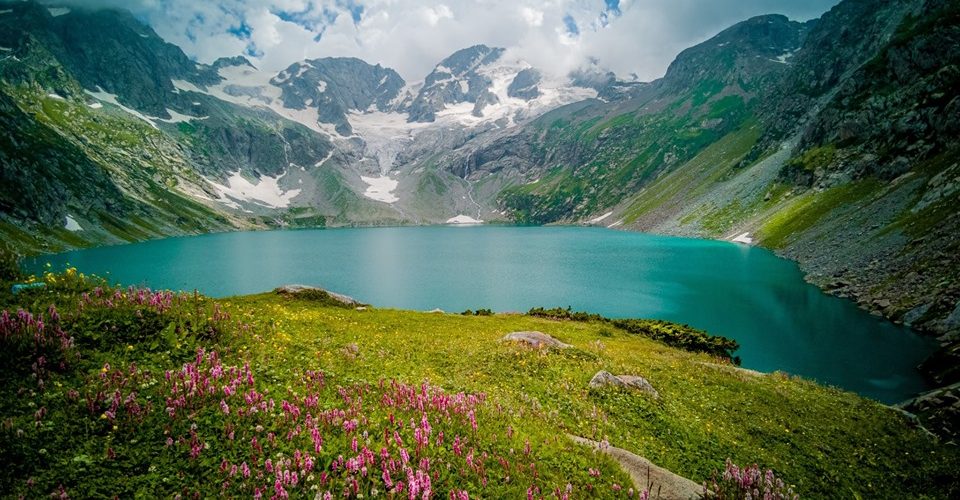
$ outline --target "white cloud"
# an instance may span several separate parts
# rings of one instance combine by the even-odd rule
[[[544,15],[543,11],[533,8],[527,6],[519,8],[522,16],[529,26],[533,27],[537,27],[542,26],[543,22]]]
[[[642,0],[621,0],[617,9],[608,9],[605,0],[487,0],[439,2],[426,0],[227,0],[198,2],[194,0],[68,0],[72,5],[125,7],[151,24],[160,35],[200,61],[209,62],[220,56],[232,56],[249,49],[257,53],[255,63],[267,70],[279,70],[301,59],[328,56],[352,56],[397,69],[408,82],[422,79],[436,63],[454,51],[478,43],[509,48],[511,54],[551,73],[562,74],[592,58],[621,75],[635,74],[645,80],[658,78],[681,50],[706,39],[734,23],[758,14],[781,13],[797,19],[808,19],[819,15],[839,0]],[[563,19],[569,15],[580,33],[572,35]]]
[[[428,24],[433,27],[437,25],[442,19],[451,19],[454,17],[453,13],[449,7],[443,4],[441,4],[434,7],[425,7],[423,10],[424,16]]]

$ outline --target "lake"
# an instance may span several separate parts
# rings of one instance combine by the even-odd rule
[[[851,390],[884,402],[898,402],[927,388],[914,367],[936,348],[932,340],[868,314],[848,301],[829,296],[805,282],[797,266],[762,249],[718,241],[688,239],[582,227],[438,226],[224,233],[162,240],[43,256],[26,262],[28,270],[39,271],[48,262],[60,270],[69,262],[81,271],[109,277],[112,282],[200,292],[216,297],[263,292],[284,284],[297,283],[312,285],[343,293],[379,307],[457,312],[485,307],[500,312],[559,306],[615,317],[655,318],[683,323],[738,340],[744,367],[765,371],[780,370]]]

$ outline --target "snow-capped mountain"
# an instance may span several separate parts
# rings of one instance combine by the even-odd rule
[[[393,206],[396,211],[409,215],[402,207],[413,201],[401,188],[401,176],[417,177],[423,170],[403,169],[417,163],[426,144],[432,149],[441,148],[456,149],[466,138],[489,130],[504,130],[524,123],[551,109],[596,96],[598,91],[587,86],[573,84],[570,78],[545,78],[540,71],[521,60],[508,58],[504,49],[476,45],[456,52],[440,62],[422,82],[408,84],[393,70],[352,58],[324,58],[297,62],[277,74],[261,71],[243,57],[217,60],[211,67],[219,78],[215,83],[201,85],[185,80],[172,80],[177,92],[205,95],[253,110],[268,110],[286,119],[300,124],[332,141],[339,162],[355,174],[353,188],[368,199]],[[242,194],[263,192],[256,180],[271,184],[275,207],[288,207],[304,200],[289,196],[277,184],[279,177],[245,179],[240,172],[234,172],[214,184],[221,202],[231,207],[243,206]],[[335,155],[331,151],[304,168],[318,168]],[[297,189],[305,181],[298,178]]]

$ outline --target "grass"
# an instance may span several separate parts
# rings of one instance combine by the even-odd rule
[[[61,326],[76,342],[63,367],[31,368],[33,342],[17,343],[3,336],[5,357],[0,374],[0,449],[7,467],[0,474],[0,489],[14,495],[45,496],[62,487],[72,496],[250,495],[256,485],[274,486],[274,477],[257,478],[268,456],[279,465],[307,453],[318,464],[295,485],[283,484],[293,496],[313,496],[334,484],[350,493],[354,479],[363,494],[387,490],[376,473],[366,477],[335,467],[338,457],[357,454],[351,439],[368,430],[360,445],[397,452],[389,432],[397,430],[409,447],[419,418],[430,417],[433,440],[417,452],[434,463],[433,491],[443,497],[461,487],[480,497],[549,496],[570,486],[574,498],[618,496],[614,484],[627,486],[629,479],[611,461],[565,439],[567,433],[610,442],[698,482],[723,469],[726,459],[771,468],[802,495],[812,497],[950,497],[958,493],[958,450],[935,443],[896,412],[858,396],[779,373],[759,376],[743,372],[708,355],[679,350],[599,321],[559,321],[524,315],[469,316],[369,308],[358,310],[268,293],[214,301],[193,295],[177,295],[166,310],[130,302],[140,292],[132,290],[108,306],[95,296],[79,311],[79,294],[92,285],[72,271],[43,277],[48,287],[11,297],[8,285],[0,291],[0,306],[10,311],[22,307],[40,314],[56,302],[61,319],[56,323],[47,312],[48,332]],[[242,397],[217,395],[185,399],[189,411],[176,409],[164,372],[213,374],[211,366],[221,362],[227,373],[250,371],[256,391],[277,401],[273,410],[241,416]],[[444,416],[390,404],[393,382],[418,392],[423,382],[446,395],[476,395],[484,401],[476,407],[477,428],[473,431],[464,412]],[[660,400],[635,392],[588,390],[587,382],[598,370],[645,376],[660,392]],[[315,453],[303,416],[280,404],[282,399],[315,416],[343,411],[356,417],[360,430],[340,430],[341,417],[319,426],[326,444]],[[541,330],[575,347],[546,353],[499,341],[507,332]],[[487,460],[482,467],[468,466],[451,442],[456,435]],[[138,405],[123,403],[112,416],[105,414],[115,389]],[[229,475],[233,465],[254,465],[252,480]],[[321,470],[328,472],[328,482],[315,492],[309,488],[321,484]],[[250,446],[251,437],[259,437],[260,453]],[[448,433],[442,444],[436,441],[440,431]],[[320,372],[323,384],[313,383]]]
[[[647,189],[635,197],[625,213],[625,222],[630,223],[670,202],[679,203],[684,197],[692,197],[703,193],[719,183],[733,166],[753,147],[760,135],[760,127],[751,121],[739,129],[727,135],[709,146],[696,156],[657,182],[649,185]]]
[[[840,208],[849,206],[878,191],[883,185],[875,179],[867,179],[836,186],[819,193],[809,191],[797,197],[768,219],[757,233],[763,245],[773,249],[782,248],[789,243],[790,238],[803,233],[815,225],[830,213]]]

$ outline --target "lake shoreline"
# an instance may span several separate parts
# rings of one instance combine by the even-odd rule
[[[291,230],[232,232],[152,240],[137,246],[108,246],[72,253],[51,254],[33,258],[29,269],[38,272],[46,262],[77,265],[83,272],[109,273],[111,281],[149,285],[154,288],[193,289],[215,297],[254,293],[290,282],[301,282],[343,292],[389,308],[454,311],[487,308],[499,311],[525,310],[534,307],[572,307],[614,318],[653,318],[691,324],[710,333],[738,339],[746,366],[764,371],[783,370],[842,385],[847,383],[817,375],[821,371],[842,373],[829,366],[848,364],[820,347],[825,341],[840,353],[871,352],[896,344],[906,353],[917,352],[920,337],[893,332],[894,325],[868,316],[848,302],[830,298],[807,284],[796,264],[761,248],[702,238],[681,238],[628,231],[610,231],[572,226],[522,226],[485,224],[466,227],[441,225],[366,228],[362,231],[297,229]],[[868,367],[865,363],[856,370],[868,370],[875,391],[903,384],[890,376],[901,372]],[[911,380],[919,380],[915,367],[923,358],[915,353],[900,360],[887,356],[878,366],[903,366]],[[253,266],[283,282],[236,274],[238,267]],[[786,336],[798,336],[782,346],[778,336],[764,339],[770,321]],[[422,280],[440,280],[413,296],[404,288],[423,285]],[[903,399],[932,388],[924,384],[902,394]],[[449,254],[435,262],[419,263],[424,255]],[[100,262],[95,269],[85,265],[80,256]],[[859,323],[851,337],[845,320]],[[142,251],[152,255],[150,262],[139,261]],[[358,261],[375,270],[353,269]],[[315,253],[335,252],[318,261]],[[232,264],[217,261],[250,257]],[[398,271],[417,262],[415,271]]]

